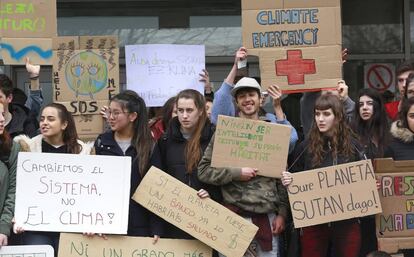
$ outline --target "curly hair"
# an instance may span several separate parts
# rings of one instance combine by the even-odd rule
[[[331,109],[334,116],[334,122],[333,126],[330,130],[330,134],[328,137],[327,133],[320,132],[315,121],[314,121],[310,131],[309,142],[309,152],[313,154],[312,159],[312,167],[318,167],[322,162],[324,158],[327,154],[331,154],[334,158],[340,155],[347,157],[351,157],[355,152],[352,146],[351,140],[353,136],[352,130],[350,128],[347,123],[343,105],[339,98],[337,96],[330,94],[322,95],[316,100],[314,110],[314,118],[317,110],[326,110]],[[330,147],[329,151],[325,150],[326,140]]]

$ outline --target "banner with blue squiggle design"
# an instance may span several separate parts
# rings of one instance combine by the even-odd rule
[[[52,47],[52,38],[32,38],[28,39],[18,38],[2,38],[0,44],[0,50],[3,61],[5,64],[10,65],[24,64],[27,56],[28,56],[33,64],[48,65],[52,65],[52,58],[53,54]]]

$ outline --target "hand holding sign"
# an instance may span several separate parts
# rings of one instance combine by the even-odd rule
[[[339,80],[337,84],[337,89],[339,96],[342,101],[346,101],[348,97],[348,87],[345,82],[344,80]]]
[[[253,178],[256,177],[258,170],[258,169],[251,168],[247,167],[243,167],[242,169],[241,167],[241,171],[240,180],[243,181],[248,181]]]

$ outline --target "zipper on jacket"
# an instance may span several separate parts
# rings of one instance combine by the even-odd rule
[[[336,155],[331,157],[333,157],[333,166],[337,165],[338,161],[337,160],[337,153]],[[330,141],[328,141],[328,147],[330,151],[332,151],[332,147],[331,146]]]

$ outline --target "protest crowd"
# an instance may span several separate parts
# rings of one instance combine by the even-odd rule
[[[402,96],[397,102],[386,105],[380,93],[372,89],[361,89],[355,102],[348,95],[348,85],[341,79],[333,89],[316,92],[304,93],[301,100],[301,111],[303,134],[299,135],[284,113],[281,104],[282,92],[278,85],[272,85],[267,90],[274,110],[270,113],[265,112],[262,107],[264,90],[256,78],[238,77],[237,64],[247,58],[247,50],[242,47],[236,52],[233,66],[219,89],[205,96],[193,89],[183,90],[167,101],[163,107],[158,109],[159,114],[149,119],[149,112],[143,99],[135,91],[127,90],[113,96],[109,105],[102,108],[101,113],[109,128],[98,136],[93,144],[84,142],[79,139],[73,117],[63,104],[53,103],[43,106],[39,85],[40,66],[31,64],[27,59],[26,67],[31,80],[30,106],[25,106],[25,102],[15,102],[13,82],[5,75],[0,75],[1,173],[2,178],[1,195],[1,245],[19,244],[28,245],[50,244],[57,252],[59,243],[59,232],[25,231],[20,224],[14,222],[14,212],[16,184],[16,170],[18,151],[66,154],[132,156],[130,197],[134,193],[150,166],[155,166],[197,191],[199,199],[210,198],[258,226],[258,231],[244,256],[344,256],[390,256],[377,250],[377,245],[374,216],[341,220],[297,229],[293,228],[287,189],[293,180],[293,173],[367,159],[390,157],[396,160],[414,160],[414,63],[403,62],[398,69],[398,88]],[[215,167],[211,165],[214,146],[215,125],[219,115],[286,125],[291,129],[289,144],[289,159],[286,170],[280,170],[281,178],[264,177],[256,167]],[[127,236],[152,237],[154,245],[163,238],[184,239],[194,239],[191,235],[163,220],[130,198]],[[200,75],[206,89],[210,89],[209,74],[205,69]],[[99,236],[85,230],[85,236]],[[404,250],[405,256],[412,256],[411,250]],[[225,256],[214,251],[215,256]],[[205,100],[212,99],[212,103]]]
[[[409,174],[414,166],[414,60],[404,61],[396,68],[397,97],[390,102],[383,91],[364,87],[353,100],[349,94],[350,85],[335,74],[325,74],[329,79],[307,89],[286,88],[310,83],[303,78],[317,74],[314,59],[302,59],[307,49],[327,39],[320,35],[330,29],[310,28],[324,18],[322,8],[333,7],[328,4],[319,8],[262,11],[253,19],[260,25],[278,25],[280,30],[256,32],[254,25],[251,45],[242,46],[235,51],[233,64],[219,87],[214,89],[207,69],[195,70],[194,85],[174,91],[173,86],[157,91],[139,91],[132,87],[121,90],[118,66],[119,53],[117,36],[53,38],[53,102],[47,103],[43,97],[40,79],[41,65],[26,56],[25,64],[30,86],[26,93],[7,75],[0,73],[0,255],[6,246],[51,245],[55,257],[92,257],[91,248],[115,244],[108,255],[103,251],[104,257],[124,257],[114,249],[130,239],[146,238],[147,245],[133,245],[132,257],[208,257],[382,257],[397,256],[414,257],[414,237],[410,233],[414,226],[414,175]],[[126,53],[129,65],[144,64],[167,85],[173,80],[170,75],[194,74],[193,65],[201,63],[197,57],[188,57],[181,68],[159,56],[151,61]],[[336,42],[323,42],[325,56],[323,69],[341,73],[341,65],[346,62],[347,52]],[[288,85],[271,80],[262,67],[260,77],[249,76],[247,61],[251,55],[258,56],[261,65],[269,60],[278,77],[287,77]],[[298,102],[301,123],[297,126],[286,112],[282,101],[290,94],[300,95]],[[82,181],[88,165],[94,165],[87,178],[97,178],[110,170],[115,174],[105,180],[105,189],[98,182]],[[90,206],[106,210],[94,214],[80,211],[74,203],[83,201]],[[57,205],[52,198],[59,197],[60,216],[56,214],[57,225],[48,220]],[[268,52],[277,55],[286,50],[287,57],[267,57]],[[296,65],[301,61],[306,71],[297,73]],[[272,48],[288,47],[259,52],[256,48]],[[166,62],[169,66],[169,74],[162,69]],[[77,176],[77,181],[64,180],[70,176]],[[299,22],[308,27],[294,29]],[[168,243],[169,251],[164,244],[169,239],[176,240]],[[86,248],[75,240],[84,240]],[[149,104],[149,99],[163,101]],[[28,3],[26,13],[33,11]],[[11,7],[2,11],[13,13]],[[133,52],[131,45],[124,50]],[[120,208],[111,212],[112,205]],[[86,135],[83,131],[97,131]],[[285,64],[292,57],[292,64]]]

